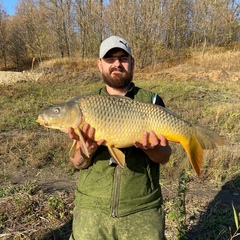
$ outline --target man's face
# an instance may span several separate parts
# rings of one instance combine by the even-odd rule
[[[131,83],[133,76],[134,63],[134,59],[128,54],[123,50],[117,48],[109,51],[103,58],[98,61],[98,66],[103,78],[104,82],[109,86],[113,88],[119,89],[124,88],[130,84],[128,83]]]

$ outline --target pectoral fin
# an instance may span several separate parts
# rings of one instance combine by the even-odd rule
[[[125,157],[124,153],[120,150],[112,146],[107,145],[108,149],[109,152],[116,162],[122,167],[124,167],[125,163]]]
[[[75,154],[76,150],[76,146],[77,144],[76,140],[73,140],[73,143],[69,152],[69,156],[73,158]]]
[[[74,129],[76,134],[78,135],[81,143],[81,147],[83,151],[83,152],[89,159],[89,153],[85,142],[81,132],[80,129],[81,128],[78,128]],[[76,150],[77,142],[78,141],[74,140],[70,150],[69,155],[70,157],[74,157]]]

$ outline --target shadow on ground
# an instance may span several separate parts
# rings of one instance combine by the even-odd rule
[[[225,183],[220,190],[209,204],[206,210],[200,217],[198,222],[190,227],[184,236],[183,236],[178,240],[227,240],[231,239],[236,240],[240,240],[240,235],[233,238],[234,234],[240,233],[240,231],[236,232],[236,228],[233,211],[233,205],[235,208],[237,213],[240,213],[240,174],[233,179]],[[71,234],[72,228],[72,220],[60,227],[46,234],[41,240],[68,240]]]
[[[59,228],[52,231],[47,234],[42,238],[40,239],[43,240],[69,240],[70,234],[71,236],[72,228],[72,220],[70,220],[70,221],[66,223],[62,226]]]
[[[240,174],[233,179],[225,183],[217,194],[208,206],[206,211],[201,215],[199,221],[194,225],[187,231],[185,236],[180,238],[180,240],[185,240],[183,239],[192,240],[230,240],[228,239],[240,240],[240,230],[236,233],[236,226],[234,218],[233,207],[235,208],[239,219],[240,215]],[[239,233],[239,235],[236,234]]]

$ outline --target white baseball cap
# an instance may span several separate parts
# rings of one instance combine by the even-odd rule
[[[114,48],[119,48],[125,51],[130,55],[132,55],[131,52],[131,50],[127,42],[127,41],[120,37],[116,36],[111,36],[103,41],[100,46],[99,57],[100,59],[104,57],[108,51]]]

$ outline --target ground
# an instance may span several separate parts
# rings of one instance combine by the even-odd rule
[[[222,220],[219,214],[223,208],[225,211],[222,216],[231,214],[233,219],[232,204],[239,207],[240,201],[240,187],[236,188],[236,184],[233,183],[235,180],[239,182],[239,178],[219,185],[194,176],[187,182],[187,190],[185,194],[185,203],[186,211],[185,218],[185,223],[188,228],[185,233],[186,238],[176,238],[176,227],[177,223],[173,223],[173,219],[168,216],[166,223],[166,235],[167,239],[198,239],[202,240],[207,239],[216,239],[227,240],[230,229],[228,229],[231,224],[221,227],[225,233],[218,239],[214,232],[212,235],[209,233],[214,229],[214,225],[222,224]],[[18,185],[28,180],[34,182],[38,189],[48,196],[59,196],[68,199],[69,203],[68,209],[72,210],[73,206],[73,198],[74,190],[78,173],[77,172],[70,177],[67,173],[62,170],[55,167],[51,168],[50,167],[40,170],[42,171],[32,170],[18,170],[9,181],[14,185]],[[175,205],[178,198],[178,191],[177,191],[179,182],[175,180],[176,181],[161,183],[162,191],[167,214],[172,214],[172,209],[176,209]],[[59,227],[62,232],[67,231],[66,237],[71,229],[71,221],[65,221],[64,224],[60,222]],[[66,238],[55,238],[60,233],[55,233],[52,229],[45,239],[68,239]],[[13,236],[10,230],[9,234],[0,234],[0,236],[7,236],[3,239],[12,239]],[[10,200],[6,198],[0,198],[0,200],[2,207]],[[17,229],[17,232],[24,232],[23,229],[12,226],[12,230]],[[18,239],[35,239],[33,232],[29,238],[15,238]],[[203,221],[207,221],[213,224],[213,226],[206,226]],[[207,238],[203,235],[208,232]],[[33,230],[31,225],[29,230]],[[208,236],[215,236],[214,238],[210,237]],[[46,227],[44,224],[42,228]],[[233,238],[237,240],[239,238]]]
[[[176,234],[176,228],[180,223],[173,220],[177,214],[181,215],[181,211],[185,211],[184,216],[185,220],[181,223],[185,229],[184,236],[179,237],[179,239],[219,239],[223,240],[231,238],[230,233],[234,234],[234,229],[229,229],[230,223],[223,226],[218,226],[223,223],[219,219],[219,210],[225,209],[225,211],[221,211],[221,215],[233,215],[233,211],[232,204],[239,207],[240,201],[240,184],[239,175],[229,181],[223,181],[219,184],[208,179],[198,178],[192,173],[184,183],[185,190],[179,193],[179,179],[161,183],[166,212],[168,215],[166,223],[166,235],[168,239],[177,239]],[[54,167],[45,167],[41,169],[33,169],[19,168],[13,173],[8,181],[12,186],[21,184],[27,181],[33,182],[38,189],[34,189],[38,194],[40,190],[45,194],[49,196],[64,196],[68,199],[69,209],[72,210],[73,204],[73,195],[78,172],[70,174],[60,167],[52,166]],[[200,77],[204,74],[205,79],[207,77],[212,81],[223,78],[228,78],[232,81],[239,81],[239,73],[234,73],[230,75],[223,70],[208,72],[189,72],[176,68],[175,71],[161,71],[161,75],[174,75],[174,72],[178,72],[178,77],[186,77],[186,73],[190,78],[192,73]],[[0,225],[0,239],[12,239],[16,236],[14,239],[37,239],[33,226],[29,226],[24,222],[25,230],[18,226],[15,229],[18,234],[12,232],[14,227],[9,225],[7,229],[3,230]],[[0,72],[0,83],[5,83],[14,81],[26,81],[26,75],[30,80],[37,81],[41,75],[36,73],[32,74],[26,73]],[[65,232],[66,240],[71,230],[71,219],[59,222],[58,230]],[[0,214],[5,207],[12,211],[11,204],[8,198],[2,197],[0,200]],[[61,239],[56,237],[54,227],[48,227],[53,230],[45,235],[45,239]],[[224,231],[219,233],[219,237],[214,232],[211,236],[211,232],[215,225]],[[177,213],[172,211],[176,204],[184,209]],[[203,223],[207,221],[213,226],[207,226]],[[0,133],[0,140],[4,138],[4,133]],[[184,201],[184,204],[178,204],[177,200]],[[28,235],[27,229],[33,231]],[[42,227],[44,232],[47,224]],[[240,239],[240,237],[236,237],[233,239]]]

